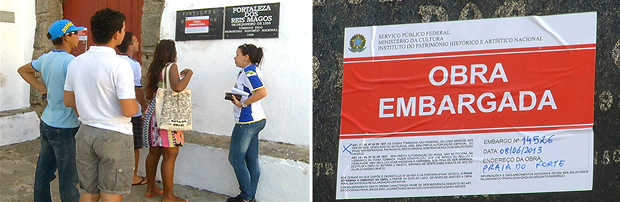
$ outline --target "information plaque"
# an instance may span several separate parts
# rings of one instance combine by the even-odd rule
[[[224,8],[220,7],[218,8],[214,8],[191,10],[187,10],[177,11],[176,24],[176,34],[175,41],[197,40],[218,39],[222,39],[223,27],[223,14]]]
[[[226,7],[226,19],[224,35],[224,39],[247,38],[277,38],[279,33],[279,19],[280,3],[271,3],[267,4],[261,4],[249,5]]]

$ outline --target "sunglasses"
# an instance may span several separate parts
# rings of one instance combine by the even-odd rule
[[[77,35],[79,33],[76,31],[72,31],[65,34],[67,36]]]
[[[249,54],[249,50],[248,49],[247,44],[243,44],[243,46],[247,54]]]

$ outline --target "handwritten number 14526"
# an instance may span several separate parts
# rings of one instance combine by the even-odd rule
[[[548,144],[553,143],[553,139],[552,138],[556,135],[553,135],[549,136],[526,136],[522,138],[523,145],[542,144]]]

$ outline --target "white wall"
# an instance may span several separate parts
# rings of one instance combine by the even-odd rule
[[[17,0],[0,0],[0,10],[14,13],[15,19],[15,23],[0,22],[0,110],[6,110],[24,108],[29,107],[29,85],[17,74],[17,69],[21,66],[31,61],[33,49],[35,26],[36,26],[35,5],[35,0],[15,1]]]
[[[39,137],[39,125],[40,121],[37,115],[34,111],[31,111],[26,113],[9,116],[0,117],[0,146],[8,145],[12,144],[26,141],[33,140]]]
[[[178,64],[181,70],[185,68],[192,68],[194,74],[188,88],[193,90],[193,120],[194,130],[201,132],[230,136],[235,121],[232,112],[233,105],[228,101],[224,100],[224,92],[230,91],[235,81],[239,68],[235,66],[233,59],[237,47],[245,43],[251,43],[264,48],[265,55],[261,66],[268,95],[262,102],[267,116],[267,127],[261,132],[260,139],[306,146],[310,146],[312,106],[312,6],[310,0],[253,0],[219,1],[187,0],[189,1],[166,1],[166,6],[162,16],[161,29],[161,39],[175,39],[175,27],[176,11],[221,7],[280,2],[279,38],[255,39],[227,39],[188,41],[180,41],[176,43],[178,55]]]
[[[21,66],[31,61],[33,49],[35,26],[36,26],[35,5],[35,0],[16,1],[14,0],[0,0],[0,11],[9,12],[13,12],[15,21],[14,23],[4,22],[0,22],[0,111],[24,108],[29,107],[30,86],[18,75],[17,69]],[[39,135],[38,129],[39,119],[36,113],[33,111],[26,113],[0,117],[0,146],[36,139]]]
[[[187,185],[203,188],[212,192],[219,193],[231,196],[236,196],[239,192],[238,186],[232,167],[228,164],[221,164],[213,162],[227,162],[228,150],[191,144],[186,144],[181,149],[183,154],[195,153],[210,154],[198,157],[195,155],[179,155],[177,161],[175,170],[185,170],[175,174],[175,181],[178,183],[187,182]],[[308,201],[310,198],[310,187],[309,178],[311,174],[310,166],[306,163],[260,155],[261,173],[256,198],[260,201]]]
[[[239,192],[238,186],[234,172],[227,159],[228,154],[228,150],[193,144],[187,142],[180,150],[175,169],[175,176],[174,180],[176,184],[187,185],[217,193],[235,197]],[[310,183],[311,167],[306,163],[284,159],[280,159],[268,156],[261,155],[259,158],[261,167],[261,174],[257,190],[256,197],[257,201],[311,201]],[[145,171],[143,166],[148,152],[148,148],[142,148],[140,154],[139,175],[144,175]],[[157,179],[161,179],[161,173],[157,171]]]

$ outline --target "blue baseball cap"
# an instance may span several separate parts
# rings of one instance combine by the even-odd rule
[[[51,40],[55,39],[64,35],[70,32],[76,31],[80,31],[85,29],[85,27],[76,27],[71,21],[64,19],[55,22],[51,25],[48,31],[48,32],[51,36]]]

